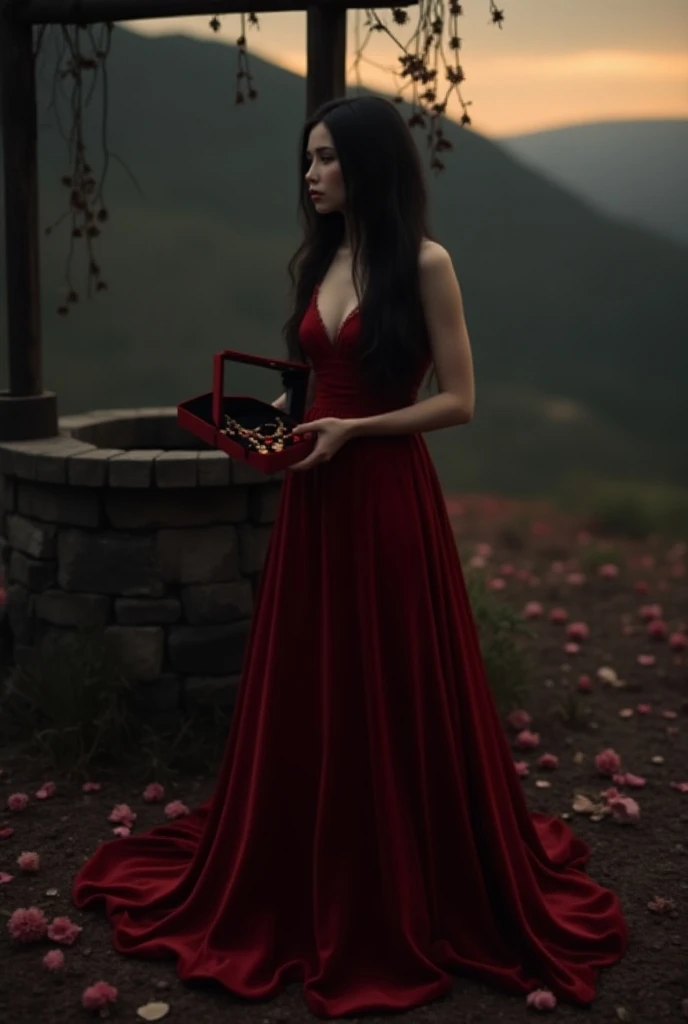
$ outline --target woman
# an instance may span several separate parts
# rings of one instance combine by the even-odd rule
[[[440,487],[421,432],[470,421],[475,407],[472,362],[460,291],[449,256],[428,232],[422,167],[411,134],[393,103],[365,96],[327,103],[306,123],[301,140],[301,200],[306,235],[289,268],[295,288],[295,310],[284,328],[289,352],[313,365],[311,403],[299,431],[318,434],[314,451],[287,473],[265,562],[227,747],[213,799],[173,824],[103,844],[81,869],[73,887],[77,906],[104,898],[118,951],[149,957],[175,956],[181,979],[214,978],[239,997],[264,1000],[299,980],[308,1009],[322,1018],[414,1008],[451,992],[454,973],[479,978],[515,994],[546,986],[560,999],[583,1005],[593,1000],[598,969],[619,960],[627,947],[627,929],[617,897],[583,872],[590,850],[563,820],[529,811],[485,674],[460,565]],[[416,402],[418,388],[432,365],[439,393]]]

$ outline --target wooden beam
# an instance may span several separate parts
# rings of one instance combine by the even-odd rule
[[[35,75],[31,24],[18,24],[9,14],[8,4],[0,0],[0,88],[3,147],[7,332],[8,336],[9,391],[0,391],[0,440],[25,440],[57,435],[58,430],[57,401],[55,393],[42,391],[41,319],[39,263],[39,207]]]
[[[346,94],[346,37],[347,15],[346,8],[329,6],[309,6],[307,10],[307,49],[306,116],[308,117],[323,103],[331,99],[342,97]]]
[[[18,20],[34,24],[80,24],[128,21],[186,16],[225,15],[254,11],[258,13],[282,12],[308,9],[308,0],[248,0],[11,0],[12,16]],[[364,9],[370,6],[370,0],[318,0],[317,6],[325,10],[344,7],[355,9]],[[401,0],[393,6],[413,6],[418,0]],[[381,7],[392,7],[392,0],[383,0]]]
[[[39,214],[36,99],[31,25],[17,23],[4,16],[5,8],[0,14],[0,91],[2,106],[5,218],[5,254],[7,273],[7,313],[9,340],[9,377],[11,395],[37,395],[41,390],[41,341],[39,283]]]

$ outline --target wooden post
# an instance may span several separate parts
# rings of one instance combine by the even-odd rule
[[[347,7],[328,4],[328,6],[308,6],[307,11],[307,61],[306,116],[308,117],[323,103],[334,98],[343,97],[346,93],[346,43]]]
[[[41,323],[39,272],[39,218],[36,96],[31,24],[19,24],[10,16],[10,4],[3,2],[0,12],[0,93],[2,104],[5,226],[6,294],[7,323],[9,346],[9,392],[0,392],[0,439],[11,440],[52,436],[57,433],[56,395],[42,392]]]

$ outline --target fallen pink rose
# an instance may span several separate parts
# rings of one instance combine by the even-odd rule
[[[569,641],[564,644],[563,648],[565,653],[569,654],[574,655],[580,652],[580,643]]]
[[[7,925],[10,934],[15,940],[25,943],[39,941],[45,937],[48,925],[47,919],[43,911],[39,907],[17,908],[10,916]]]
[[[21,812],[29,805],[29,797],[26,793],[18,792],[10,795],[7,799],[6,806],[7,804],[8,809],[14,812]]]
[[[670,787],[676,789],[682,793],[688,793],[688,781],[678,782],[673,781],[669,783]]]
[[[538,759],[537,763],[538,767],[546,769],[556,769],[559,764],[559,758],[552,753],[543,753]]]
[[[643,788],[646,784],[646,779],[628,772],[613,775],[613,781],[618,785],[622,785],[629,786],[633,788]]]
[[[44,800],[53,796],[56,790],[56,784],[52,781],[48,781],[41,786],[35,793],[36,798],[40,800]]]
[[[14,877],[14,876],[3,871],[0,871],[0,884],[6,884],[10,882]]]
[[[65,965],[65,957],[61,950],[50,950],[43,958],[42,962],[45,967],[50,970],[57,970],[62,969]]]
[[[514,762],[515,769],[520,777],[527,777],[529,774],[529,767],[527,762],[523,761]]]
[[[589,675],[581,675],[577,682],[578,689],[583,692],[592,692],[592,681]]]
[[[670,634],[668,641],[670,648],[674,651],[682,651],[688,649],[688,636],[681,632],[675,632]]]
[[[598,568],[598,575],[603,578],[616,578],[619,574],[619,567],[613,563],[605,563]]]
[[[143,793],[143,799],[147,802],[156,802],[160,801],[164,798],[165,792],[164,787],[159,783],[153,782],[147,785]]]
[[[40,868],[40,857],[38,853],[31,851],[26,851],[21,853],[17,859],[17,864],[20,870],[30,873],[38,872]]]
[[[638,615],[645,621],[650,622],[656,619],[661,619],[663,611],[661,605],[657,604],[647,604],[640,607]]]
[[[653,900],[649,901],[647,905],[648,909],[655,913],[663,914],[671,911],[676,908],[676,902],[672,899],[659,896],[655,896]]]
[[[556,998],[550,990],[542,988],[533,991],[528,994],[526,998],[526,1006],[542,1011],[547,1011],[555,1009],[557,1004]]]
[[[100,783],[96,782],[88,781],[82,784],[82,791],[86,793],[100,791],[102,787]]]
[[[609,801],[608,805],[610,808],[612,816],[616,821],[622,824],[634,824],[638,822],[640,818],[640,808],[637,802],[633,798],[624,796],[620,796]]]
[[[7,826],[0,829],[0,840],[9,839],[14,833],[14,828]]]
[[[88,1010],[104,1008],[109,1003],[113,1003],[117,1000],[118,994],[118,989],[104,981],[98,981],[93,985],[86,988],[82,994],[82,1006]]]
[[[549,616],[550,621],[555,624],[564,624],[568,619],[568,612],[564,608],[558,607],[551,610]]]
[[[509,726],[517,731],[526,728],[532,721],[531,715],[524,709],[515,709],[508,713],[506,717],[506,721]]]
[[[125,838],[130,836],[132,831],[130,827],[124,825],[120,825],[115,827],[112,831],[114,835],[120,838]]]
[[[187,815],[190,813],[190,809],[181,800],[175,800],[167,804],[164,809],[164,813],[168,818],[173,819]]]
[[[656,656],[649,654],[639,654],[637,657],[637,663],[644,667],[649,667],[653,666],[656,662]]]
[[[578,642],[581,642],[589,638],[590,632],[588,625],[583,622],[571,622],[567,627],[566,633],[570,640]]]
[[[48,927],[47,932],[48,937],[53,941],[68,945],[72,945],[82,931],[82,927],[75,923],[65,916],[55,917]]]
[[[524,608],[522,614],[527,619],[532,619],[541,617],[544,613],[543,605],[539,602],[533,601],[527,603]]]
[[[652,705],[645,703],[640,703],[635,707],[638,714],[644,715],[648,715],[652,713]]]
[[[606,748],[595,756],[594,762],[597,769],[601,774],[610,776],[619,772],[621,765],[621,759],[617,752],[611,748]]]
[[[647,624],[647,634],[651,639],[658,640],[662,640],[667,638],[669,634],[667,623],[660,619],[654,619]]]
[[[126,804],[117,804],[112,810],[108,818],[109,821],[123,824],[129,827],[137,819],[137,814]]]
[[[514,740],[516,748],[525,750],[534,748],[538,746],[540,742],[540,734],[526,729],[518,733]]]

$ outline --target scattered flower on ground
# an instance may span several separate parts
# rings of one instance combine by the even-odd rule
[[[47,932],[49,938],[53,941],[68,945],[72,945],[76,940],[82,931],[82,927],[73,922],[65,915],[60,917],[56,917],[48,927]]]
[[[18,792],[10,795],[7,799],[7,804],[8,809],[14,812],[19,812],[24,810],[29,804],[29,797],[26,793]]]
[[[40,857],[38,853],[31,851],[26,851],[21,853],[17,859],[17,864],[22,871],[30,873],[38,872],[40,868]]]
[[[48,922],[45,914],[40,908],[39,907],[19,908],[10,915],[7,926],[11,936],[16,940],[23,943],[34,942],[44,938],[47,932]]]
[[[104,981],[99,981],[85,989],[82,994],[82,1005],[85,1009],[92,1010],[104,1008],[107,1004],[116,1002],[118,995],[118,989]]]
[[[42,962],[46,968],[52,971],[62,969],[65,965],[65,957],[61,950],[50,950],[44,957]]]

